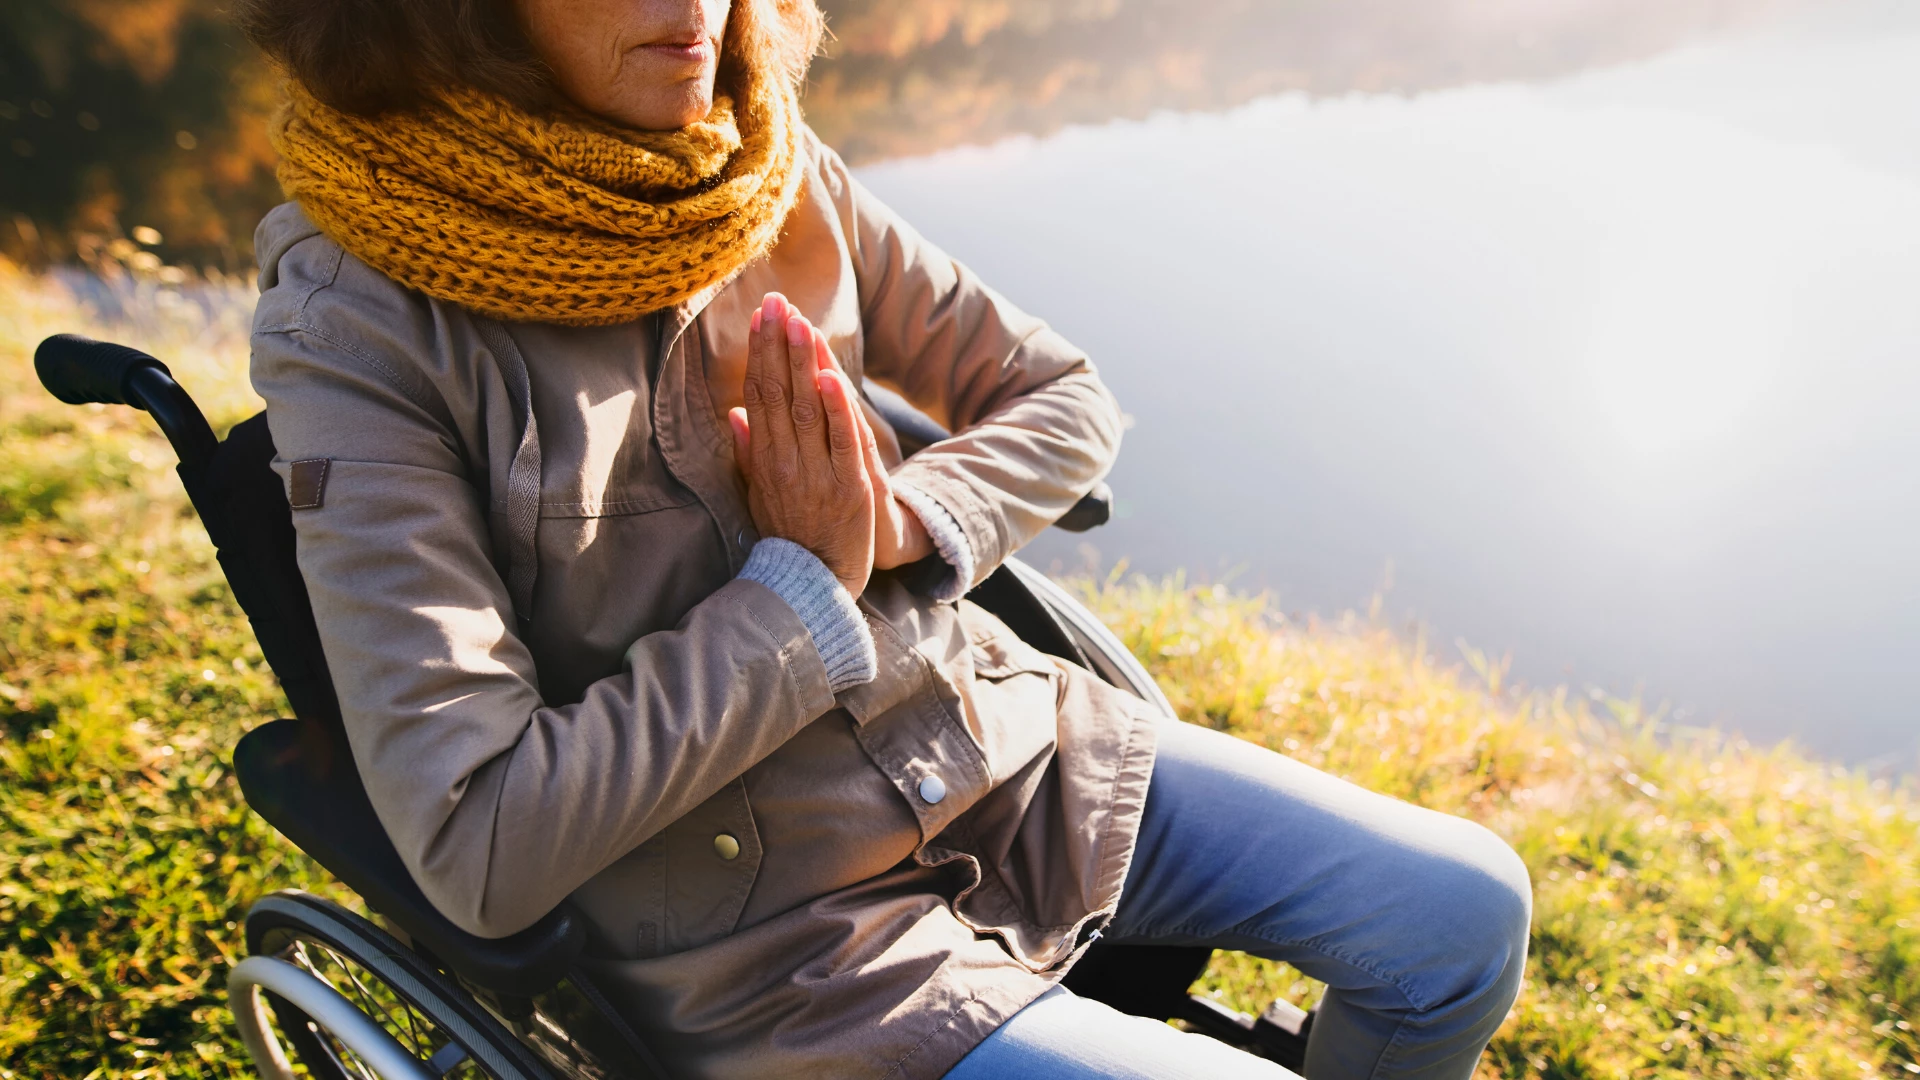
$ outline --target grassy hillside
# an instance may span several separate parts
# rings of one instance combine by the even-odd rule
[[[1364,616],[1298,624],[1279,620],[1261,600],[1210,588],[1119,578],[1082,584],[1090,600],[1153,669],[1182,714],[1404,798],[1477,818],[1514,842],[1534,872],[1538,894],[1533,963],[1522,1001],[1492,1047],[1483,1075],[1514,1078],[1901,1077],[1920,1073],[1920,1048],[1908,1019],[1920,1008],[1920,809],[1909,795],[1783,751],[1762,752],[1703,730],[1672,730],[1631,704],[1507,686],[1500,663],[1479,656],[1463,670],[1434,664],[1422,641]],[[159,353],[224,427],[256,408],[243,379],[247,287],[231,280],[171,286],[144,272],[125,276],[87,307],[57,283],[0,265],[0,1077],[213,1077],[246,1073],[219,992],[247,903],[273,887],[330,888],[323,874],[244,810],[224,758],[240,731],[284,707],[173,478],[167,446],[129,410],[61,408],[33,382],[30,348],[43,334],[81,327]],[[1276,965],[1218,956],[1206,986],[1242,1009],[1313,988]]]

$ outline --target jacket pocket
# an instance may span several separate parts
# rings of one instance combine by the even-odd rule
[[[664,924],[658,931],[659,953],[674,953],[694,948],[732,934],[737,925],[761,866],[763,850],[748,800],[744,778],[737,778],[713,796],[664,830]]]
[[[1001,625],[996,633],[970,635],[969,654],[974,677],[964,690],[970,729],[993,777],[1004,779],[1021,771],[1030,763],[1050,753],[1057,741],[1058,711],[1066,679],[1056,660],[1016,637]]]
[[[970,601],[962,600],[956,607],[955,612],[966,635],[972,672],[975,677],[995,681],[1022,674],[1043,675],[1056,679],[1061,674],[1055,659],[1022,640],[1014,631],[989,612]]]
[[[1009,631],[1001,634],[975,638],[970,644],[972,664],[976,677],[997,682],[1021,674],[1043,675],[1051,679],[1059,676],[1060,672],[1053,658],[1014,636]]]
[[[762,845],[754,823],[742,777],[599,873],[573,893],[571,900],[586,916],[590,930],[589,949],[598,957],[622,960],[646,959],[693,948],[730,934],[736,927],[762,862]]]

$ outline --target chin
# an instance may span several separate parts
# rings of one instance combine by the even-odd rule
[[[707,118],[712,109],[712,96],[708,94],[687,99],[679,113],[677,127],[684,127]]]
[[[682,128],[706,118],[711,111],[713,98],[711,77],[703,79],[693,79],[673,88],[653,91],[616,109],[608,110],[602,114],[619,124],[640,130],[665,131]]]

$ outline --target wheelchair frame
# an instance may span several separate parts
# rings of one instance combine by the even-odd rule
[[[246,915],[247,956],[229,973],[229,999],[243,1043],[263,1077],[292,1080],[296,1058],[310,1076],[334,1080],[416,1080],[461,1075],[507,1080],[670,1076],[647,1045],[603,997],[577,963],[585,944],[584,923],[565,903],[524,931],[497,941],[466,934],[434,909],[414,883],[377,820],[354,766],[295,552],[294,532],[264,413],[238,424],[222,442],[162,362],[136,349],[58,334],[41,343],[34,360],[42,385],[64,403],[128,404],[150,413],[179,456],[178,473],[218,552],[219,563],[296,715],[250,729],[234,749],[234,771],[250,807],[362,898],[386,928],[328,900],[291,890],[262,897]],[[1094,943],[1064,980],[1069,989],[1138,1015],[1174,1020],[1299,1070],[1312,1017],[1282,1000],[1254,1019],[1187,992],[1212,950]],[[1083,605],[1037,570],[1011,558],[969,595],[1034,647],[1081,666],[1173,715],[1172,707],[1136,658]],[[882,387],[864,389],[910,453],[948,436],[946,431]],[[1056,524],[1079,532],[1107,521],[1112,496],[1103,484]]]

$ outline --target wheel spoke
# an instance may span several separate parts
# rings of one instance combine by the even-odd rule
[[[320,1045],[340,1071],[353,1077],[357,1080],[379,1080],[359,1058],[328,1031],[310,1022],[307,1027],[317,1036]]]
[[[336,955],[336,962],[353,985],[358,995],[369,1007],[370,1014],[376,1008],[396,1037],[402,1037],[416,1057],[425,1057],[421,1047],[410,1022],[403,1023],[395,1022],[393,1006],[384,1001],[379,1001],[373,991],[367,987],[355,969]],[[394,997],[390,990],[384,997]],[[408,1011],[402,1006],[403,1016]]]
[[[341,1074],[354,1076],[359,1080],[375,1080],[361,1061],[327,1030],[308,1020],[304,1025]],[[338,990],[337,981],[329,976],[315,960],[309,950],[307,941],[297,939],[286,951],[292,962],[320,981]],[[331,959],[332,950],[321,948]]]
[[[430,1019],[407,1002],[381,980],[364,978],[361,966],[322,943],[298,939],[285,951],[290,961],[328,985],[357,1001],[361,1010],[378,1021],[416,1057],[425,1061],[436,1044],[450,1042]],[[343,1072],[363,1080],[379,1080],[363,1062],[324,1029],[313,1028],[321,1044]],[[442,1053],[452,1053],[442,1046]]]
[[[324,976],[319,972],[306,949],[306,942],[297,940],[291,947],[290,952],[294,963],[316,977],[324,980]]]
[[[371,1014],[383,1015],[390,1018],[390,1012],[374,1000],[373,995],[355,973],[335,956],[334,963],[340,970],[342,975],[351,986],[355,995],[362,1003],[364,1008]]]

